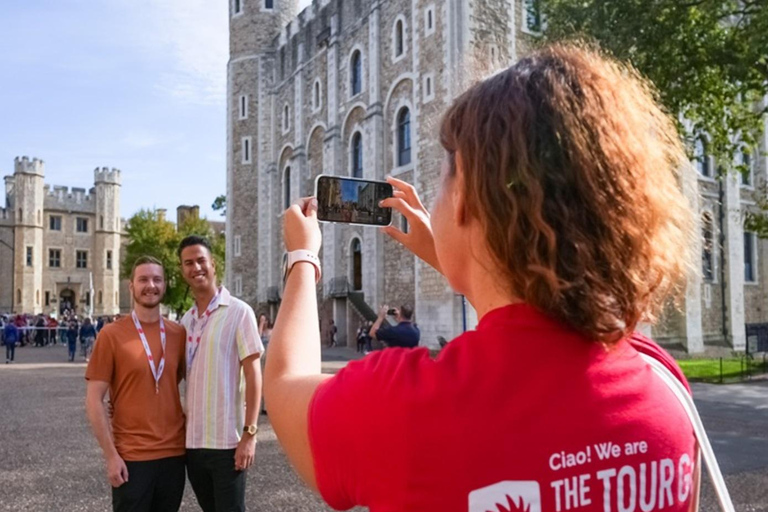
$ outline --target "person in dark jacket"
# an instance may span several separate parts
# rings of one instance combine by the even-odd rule
[[[83,355],[87,363],[89,360],[90,356],[96,336],[96,331],[94,326],[92,323],[90,318],[86,317],[81,328],[79,333],[83,350]]]
[[[78,324],[76,320],[72,320],[69,324],[66,333],[67,343],[68,347],[69,361],[73,362],[75,358],[76,352],[78,333]]]
[[[5,326],[3,330],[3,338],[6,349],[6,364],[13,362],[15,357],[15,348],[16,344],[19,340],[19,333],[18,328],[13,324],[15,323],[9,321]]]

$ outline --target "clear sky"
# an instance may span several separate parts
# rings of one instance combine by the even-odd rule
[[[90,188],[93,184],[93,168],[105,166],[122,170],[121,214],[127,218],[141,208],[167,208],[172,219],[179,204],[199,204],[202,213],[214,221],[221,217],[210,209],[215,196],[226,192],[226,65],[228,57],[228,0],[1,0],[0,11],[0,175],[13,174],[13,157],[27,155],[45,160],[45,183]]]

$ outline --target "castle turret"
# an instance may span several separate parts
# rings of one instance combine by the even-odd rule
[[[94,315],[110,315],[119,313],[120,257],[120,197],[121,175],[120,170],[103,167],[94,169],[94,176],[96,203],[95,214],[93,273],[94,277]]]
[[[228,285],[232,288],[234,276],[250,266],[258,267],[259,261],[234,258],[235,238],[242,241],[242,252],[257,257],[257,238],[269,236],[260,230],[257,235],[255,226],[260,225],[259,190],[266,190],[271,187],[264,163],[272,160],[271,149],[268,134],[259,132],[259,126],[269,126],[272,114],[269,90],[273,80],[276,58],[274,42],[298,14],[298,0],[230,0],[230,59],[228,65],[227,207],[229,212],[237,211],[237,225],[227,222],[227,260],[226,264]],[[247,282],[242,294],[246,300],[254,301],[258,283]],[[287,57],[283,51],[283,61]],[[252,84],[260,84],[255,89]]]
[[[43,230],[44,186],[44,162],[36,158],[30,159],[25,155],[23,158],[15,157],[12,190],[14,213],[14,287],[13,308],[15,313],[38,313],[42,311]]]

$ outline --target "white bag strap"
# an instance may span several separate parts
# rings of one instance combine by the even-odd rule
[[[692,398],[681,382],[674,376],[664,364],[649,355],[641,353],[641,357],[650,365],[653,370],[672,391],[681,403],[690,419],[703,457],[715,489],[716,494],[722,510],[726,512],[735,512],[729,493],[706,432]]]

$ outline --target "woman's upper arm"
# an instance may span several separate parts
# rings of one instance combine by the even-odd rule
[[[271,402],[278,405],[271,406],[267,403],[270,421],[279,441],[289,460],[305,483],[314,491],[318,491],[313,458],[309,437],[309,428],[308,419],[313,396],[320,384],[331,377],[330,375],[313,375],[298,377],[286,377],[272,383]]]

